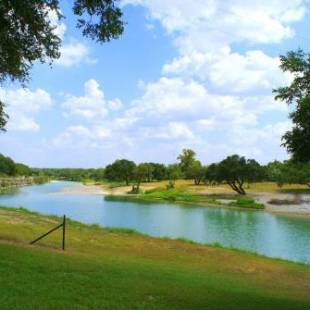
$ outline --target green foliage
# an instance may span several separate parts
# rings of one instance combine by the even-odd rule
[[[99,181],[103,181],[104,177],[104,169],[102,168],[95,169],[91,168],[92,169],[72,168],[36,168],[32,169],[34,175],[41,176],[47,176],[53,179],[61,180],[76,181],[83,182],[81,181],[88,180]]]
[[[8,115],[6,114],[4,110],[4,106],[5,106],[3,102],[0,99],[0,133],[6,131],[5,127],[7,123],[8,119]]]
[[[292,159],[296,162],[301,162],[303,163],[310,162],[310,97],[306,97],[301,99],[296,110],[289,115],[294,125],[292,129],[284,134],[283,139],[283,144],[287,149],[290,154],[292,154]]]
[[[78,28],[82,29],[82,33],[83,35],[99,42],[104,42],[109,41],[117,38],[123,33],[124,29],[124,25],[121,19],[122,13],[120,9],[115,5],[116,1],[114,0],[106,0],[102,1],[94,0],[75,0],[74,4],[73,9],[74,14],[78,16],[77,27]],[[89,17],[86,21],[85,16]]]
[[[289,72],[294,77],[293,80],[289,86],[279,88],[274,90],[275,95],[276,93],[275,99],[284,101],[289,104],[296,103],[296,110],[289,115],[294,125],[291,131],[286,132],[282,139],[283,139],[283,144],[291,155],[294,161],[301,162],[306,162],[310,161],[310,54],[305,53],[300,49],[295,52],[291,51],[285,56],[280,56],[281,65],[280,66],[284,72]]]
[[[194,181],[195,185],[199,185],[205,176],[206,172],[206,167],[203,167],[200,161],[198,160],[194,160],[189,166],[187,169],[186,174],[187,178],[190,179],[194,179]]]
[[[37,61],[44,62],[48,61],[50,63],[55,59],[59,58],[60,52],[61,39],[55,33],[55,26],[51,22],[49,15],[50,12],[55,12],[59,20],[64,17],[60,14],[59,0],[24,0],[22,1],[0,1],[0,83],[7,79],[16,80],[23,82],[29,81],[29,72],[33,65]],[[83,35],[99,42],[104,42],[118,37],[123,31],[122,12],[116,5],[116,0],[75,0],[73,3],[73,13],[78,16],[77,27],[82,29]],[[0,130],[3,130],[6,123],[7,117],[3,109],[3,103],[0,103]]]
[[[279,185],[284,183],[280,182],[279,183],[282,170],[283,163],[279,161],[276,160],[269,163],[265,166],[266,176],[267,180],[274,182],[278,182]]]
[[[117,160],[113,163],[109,165],[106,166],[105,171],[105,178],[110,181],[123,181],[128,185],[130,184],[128,183],[134,179],[134,174],[136,166],[136,164],[132,161],[131,161],[124,159],[120,159],[122,160]]]
[[[239,207],[243,208],[256,209],[263,209],[266,207],[262,204],[258,203],[253,199],[248,197],[238,197],[236,201],[230,203],[231,206]]]
[[[310,188],[310,163],[302,164],[304,163],[296,163],[292,161],[286,161],[280,165],[276,180],[279,185],[288,184],[299,184],[306,185]]]
[[[0,154],[0,175],[12,176],[16,175],[16,168],[15,163],[11,158],[7,157],[3,156],[5,155]]]
[[[196,153],[193,150],[189,149],[183,149],[181,154],[177,157],[177,160],[179,160],[179,164],[182,172],[186,176],[187,173],[189,168],[193,163],[195,160]]]
[[[3,210],[4,216],[0,216],[0,272],[2,281],[0,281],[0,303],[3,309],[181,309],[208,309],[251,310],[268,309],[295,310],[308,309],[310,305],[308,290],[309,284],[309,266],[267,258],[238,250],[224,249],[219,245],[206,246],[193,244],[185,240],[172,240],[147,237],[130,230],[109,229],[68,221],[68,243],[66,254],[53,249],[59,245],[59,234],[52,235],[42,241],[42,247],[29,247],[24,244],[35,236],[50,229],[59,219],[11,210]],[[10,241],[6,243],[9,235]]]
[[[26,165],[19,163],[15,163],[15,174],[19,176],[28,176],[32,174],[32,169]]]
[[[169,164],[167,168],[167,175],[169,182],[168,187],[170,188],[174,188],[175,182],[178,179],[182,176],[182,174],[180,166],[177,164]]]
[[[134,170],[133,173],[133,179],[135,183],[135,184],[132,185],[132,189],[130,192],[130,194],[138,194],[140,191],[140,185],[142,181],[151,180],[152,171],[152,167],[150,164],[146,163],[142,163],[138,165],[137,165]]]
[[[150,163],[151,166],[152,164],[153,169],[152,173],[153,177],[153,179],[160,181],[165,179],[167,175],[167,169],[165,165],[164,164],[156,163]]]
[[[228,184],[234,191],[241,195],[245,195],[246,193],[243,186],[245,182],[251,182],[261,180],[264,174],[263,168],[253,159],[246,159],[237,155],[228,156],[228,157],[219,163],[210,165],[207,170],[207,179],[214,181],[218,183],[224,182]]]

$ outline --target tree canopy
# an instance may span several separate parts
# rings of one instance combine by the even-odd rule
[[[117,160],[113,163],[109,165],[106,166],[105,171],[105,176],[108,180],[113,181],[125,181],[127,186],[128,184],[129,186],[129,182],[134,179],[134,174],[136,166],[136,164],[132,161],[131,161],[124,159],[120,159],[122,160]]]
[[[177,157],[177,160],[179,160],[179,164],[182,172],[186,175],[187,171],[190,166],[195,160],[196,153],[193,150],[189,149],[183,149],[181,154]]]
[[[281,100],[289,104],[296,103],[296,110],[289,115],[294,125],[291,131],[286,132],[282,139],[284,145],[292,156],[292,159],[297,162],[310,162],[310,54],[305,53],[300,49],[296,51],[291,51],[285,56],[280,56],[281,65],[280,66],[283,71],[291,73],[293,76],[293,80],[289,86],[281,87],[274,90],[276,100]]]
[[[187,178],[193,179],[195,184],[195,185],[199,185],[205,176],[206,169],[205,168],[201,163],[199,160],[194,160],[189,166],[187,170]]]
[[[17,80],[23,83],[29,80],[30,69],[35,61],[46,62],[50,62],[60,57],[60,51],[61,39],[55,32],[56,27],[51,20],[49,16],[51,12],[55,13],[58,19],[64,18],[60,11],[59,0],[33,0],[11,1],[0,1],[0,83],[7,79],[13,80]],[[124,26],[121,9],[116,6],[117,0],[75,0],[73,3],[73,12],[77,17],[76,27],[81,29],[83,35],[92,39],[100,43],[105,42],[118,37],[123,32]],[[0,101],[0,129],[4,130],[7,120],[7,116],[4,112],[4,104]]]
[[[207,172],[208,178],[219,183],[224,182],[228,184],[234,191],[241,195],[245,195],[244,184],[246,182],[251,182],[261,180],[263,174],[263,170],[261,166],[255,160],[251,159],[247,159],[238,155],[229,156],[218,164],[213,164],[208,167],[209,173]]]
[[[0,176],[27,176],[32,174],[32,169],[25,165],[20,163],[16,163],[14,160],[9,157],[5,156],[0,153]]]

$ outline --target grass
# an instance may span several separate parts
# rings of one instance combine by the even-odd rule
[[[199,245],[177,240],[160,239],[143,236],[131,230],[103,229],[96,225],[87,226],[73,221],[68,222],[67,237],[67,252],[58,251],[61,232],[56,232],[41,242],[40,246],[30,247],[26,243],[60,222],[60,218],[43,216],[26,210],[0,208],[0,301],[1,309],[212,309],[248,309],[310,309],[310,270],[309,266],[271,259],[237,251]]]
[[[154,189],[147,190],[143,193],[135,195],[106,195],[105,198],[108,201],[119,201],[148,203],[155,202],[161,202],[166,201],[170,202],[183,203],[195,204],[208,206],[213,205],[222,205],[242,208],[253,209],[263,209],[266,207],[262,204],[257,203],[254,199],[247,197],[243,197],[227,195],[205,195],[191,192],[184,188],[176,188],[167,190],[163,188],[152,188]],[[217,199],[225,200],[229,199],[227,204]],[[229,202],[232,198],[235,201]]]
[[[186,189],[193,193],[201,193],[213,195],[237,195],[227,184],[213,185],[207,185],[202,183],[199,185],[194,184],[193,180],[185,180],[181,179],[176,181],[175,186],[176,189]],[[306,193],[310,193],[310,189],[307,185],[293,184],[286,184],[280,187],[274,182],[260,182],[258,183],[252,183],[245,186],[246,192],[250,194],[260,192],[278,192],[293,193],[297,192]],[[169,181],[165,180],[166,181],[158,181],[147,183],[142,183],[140,188],[144,191],[151,190],[155,188],[165,188]],[[103,184],[106,186],[121,187],[126,185],[123,183],[107,182]]]
[[[45,217],[27,210],[0,208],[0,301],[1,309],[215,309],[310,309],[310,267],[306,266],[262,257],[243,252],[203,246],[179,240],[162,239],[147,237],[130,230],[110,229],[103,229],[96,225],[88,226],[69,220],[67,250],[64,254],[56,249],[59,245],[59,236],[57,232],[40,243],[40,247],[31,247],[26,244],[39,234],[48,230],[61,220],[56,217]]]
[[[231,202],[230,205],[236,207],[252,209],[263,209],[266,207],[262,204],[258,203],[253,199],[248,197],[238,197],[236,201]]]

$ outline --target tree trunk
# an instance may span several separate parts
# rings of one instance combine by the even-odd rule
[[[235,181],[233,182],[228,182],[228,183],[232,189],[238,193],[240,195],[246,195],[246,193],[243,188],[242,186],[243,184],[242,182],[238,182],[238,187],[235,182]]]

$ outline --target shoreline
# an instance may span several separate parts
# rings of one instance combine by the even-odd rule
[[[118,187],[110,189],[102,185],[86,184],[81,183],[77,186],[73,187],[64,187],[59,193],[66,195],[101,195],[114,197],[115,200],[124,201],[130,201],[150,203],[167,203],[189,205],[200,207],[223,208],[227,209],[251,211],[264,211],[275,214],[303,217],[310,217],[310,205],[273,205],[267,202],[269,200],[273,198],[283,198],[292,197],[294,194],[265,193],[255,193],[248,195],[256,200],[256,201],[265,205],[265,209],[261,210],[257,209],[246,208],[230,206],[224,203],[214,204],[210,203],[183,201],[170,201],[163,199],[141,198],[133,195],[129,195],[130,186]]]

